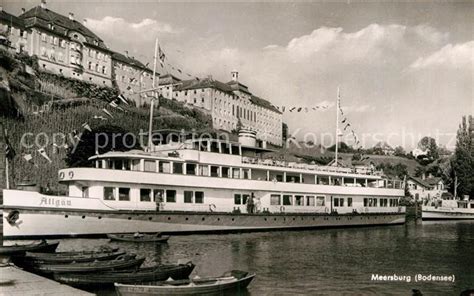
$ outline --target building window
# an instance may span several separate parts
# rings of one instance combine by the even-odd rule
[[[104,187],[103,190],[104,196],[104,200],[115,200],[114,187]]]
[[[107,74],[107,70],[106,66],[102,66],[102,72],[103,74]]]
[[[176,201],[176,190],[166,190],[166,202],[175,203]]]
[[[44,33],[42,33],[41,36],[41,40],[44,42],[46,42],[47,35]]]
[[[184,203],[193,203],[193,192],[191,191],[184,191]]]
[[[151,189],[146,189],[142,188],[141,190],[140,188],[140,201],[145,202],[150,202],[151,200]]]
[[[130,199],[130,188],[119,188],[119,201],[129,201]]]
[[[92,62],[88,62],[88,69],[91,70],[92,70]]]

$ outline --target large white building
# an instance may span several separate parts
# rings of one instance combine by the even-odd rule
[[[160,80],[160,85],[164,85],[160,92],[163,97],[183,102],[189,105],[203,109],[211,114],[214,128],[229,131],[236,130],[239,126],[256,132],[257,139],[276,145],[282,146],[282,113],[268,101],[253,95],[245,85],[238,81],[238,71],[232,71],[232,81],[225,83],[212,79],[212,77],[180,81],[176,79]]]

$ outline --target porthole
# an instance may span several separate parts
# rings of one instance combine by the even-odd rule
[[[102,217],[100,216],[98,216],[98,219],[102,219]]]
[[[168,217],[167,220],[171,220],[171,217]]]
[[[278,220],[276,219],[278,218],[274,218],[274,221]]]
[[[220,218],[217,218],[217,221],[220,221]]]
[[[233,221],[236,219],[232,218],[232,222]]]
[[[148,220],[151,221],[152,219],[152,217],[149,217]]]
[[[128,216],[128,220],[131,220],[133,218],[129,217]]]
[[[301,217],[302,222],[304,219],[304,217]]]
[[[313,216],[312,220],[315,221],[315,218]]]
[[[205,217],[204,218],[203,216],[202,221],[205,221]]]
[[[293,221],[295,221],[297,219],[293,217]]]
[[[188,221],[189,219],[190,218],[186,217],[185,220]]]
[[[63,216],[66,218],[68,218],[68,215]]]
[[[82,216],[82,219],[85,219],[85,216]]]
[[[264,218],[264,221],[267,221],[267,218]]]

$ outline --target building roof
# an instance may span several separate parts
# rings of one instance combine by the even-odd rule
[[[441,177],[433,177],[422,179],[423,178],[413,177],[409,176],[409,180],[410,179],[422,186],[426,188],[430,188],[438,184],[442,179]]]
[[[21,29],[25,29],[25,25],[23,19],[20,18],[9,13],[8,13],[2,9],[0,12],[0,21],[7,23],[9,25],[20,28]]]
[[[62,15],[46,8],[42,8],[41,6],[37,6],[20,15],[20,16],[24,21],[26,27],[38,27],[50,32],[60,35],[67,36],[69,31],[75,31],[81,34],[85,37],[88,44],[95,45],[102,49],[108,49],[103,41],[103,40],[86,27],[79,21],[69,19],[69,17]],[[53,29],[49,25],[54,25]]]
[[[250,101],[254,104],[258,106],[260,106],[267,109],[280,114],[282,113],[273,105],[268,101],[259,97],[252,95],[251,96]]]
[[[230,86],[233,91],[241,91],[250,95],[251,95],[251,92],[249,91],[247,86],[237,81],[233,80],[230,81],[226,83],[226,84]]]
[[[228,85],[219,81],[215,80],[211,78],[206,78],[204,79],[200,79],[184,80],[177,88],[177,90],[190,90],[194,89],[213,88],[229,94],[233,94],[232,88]]]
[[[129,57],[120,53],[116,52],[113,52],[112,55],[112,59],[123,63],[132,66],[139,68],[143,70],[147,70],[151,71],[148,67],[138,60],[132,57]]]
[[[159,77],[159,81],[160,85],[165,85],[174,84],[181,81],[181,79],[171,74],[167,73],[168,74],[160,75]]]

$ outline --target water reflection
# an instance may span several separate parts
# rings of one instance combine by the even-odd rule
[[[104,239],[86,240],[63,240],[59,250],[90,248],[104,244],[109,244],[147,257],[145,265],[191,260],[195,263],[196,267],[192,275],[209,276],[221,274],[232,269],[239,269],[256,272],[257,276],[249,288],[249,294],[254,295],[276,294],[281,295],[305,294],[320,295],[351,294],[378,295],[382,294],[411,295],[413,289],[418,289],[425,295],[454,295],[474,286],[472,267],[474,263],[474,222],[429,222],[417,223],[413,221],[400,226],[320,230],[291,232],[280,232],[172,237],[167,244],[142,244],[118,242],[111,243]],[[413,279],[416,273],[456,276],[456,283],[414,283]],[[402,275],[411,275],[412,282],[371,282],[371,274]],[[111,291],[97,291],[104,296]]]

